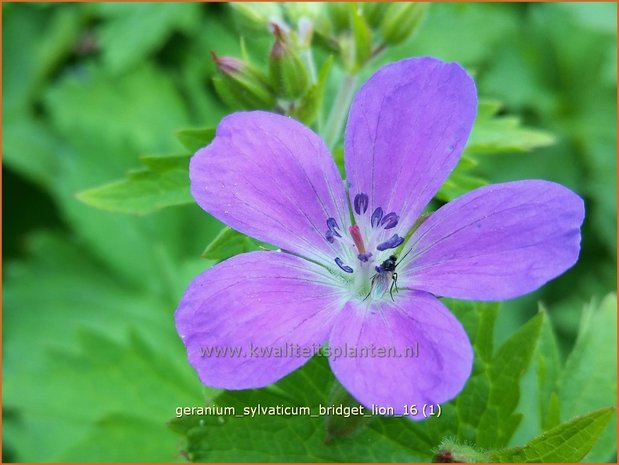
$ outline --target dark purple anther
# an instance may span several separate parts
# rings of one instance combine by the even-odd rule
[[[368,197],[365,193],[356,194],[356,195],[354,199],[354,209],[358,216],[359,215],[366,212],[368,207]]]
[[[325,236],[328,242],[333,243],[335,239],[333,233],[333,231],[329,229],[326,233]]]
[[[386,241],[382,243],[377,246],[377,250],[382,251],[389,249],[393,249],[396,248],[404,242],[404,238],[401,237],[396,234],[390,238]]]
[[[344,271],[348,273],[353,273],[353,269],[350,266],[344,265],[342,260],[338,257],[336,257],[335,260],[336,264]]]
[[[371,217],[371,225],[374,229],[375,228],[379,225],[383,216],[383,211],[381,207],[377,207],[374,211]]]
[[[385,228],[383,229],[391,229],[397,225],[399,219],[398,215],[393,212],[390,213],[384,216],[380,224]]]
[[[381,273],[385,270],[381,267],[383,266],[378,265],[376,267],[375,265],[375,270],[377,273]]]
[[[372,255],[372,253],[361,253],[359,254],[358,255],[358,259],[363,262],[367,262]]]
[[[338,231],[339,227],[335,219],[333,218],[328,218],[326,222],[329,229],[335,237],[341,237],[341,236]]]

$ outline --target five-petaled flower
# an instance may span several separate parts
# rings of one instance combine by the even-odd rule
[[[473,355],[466,331],[437,297],[490,301],[509,299],[532,291],[571,267],[578,258],[584,207],[579,196],[557,184],[540,180],[516,181],[479,188],[450,202],[435,211],[405,240],[421,214],[459,160],[476,115],[477,101],[474,82],[460,66],[428,57],[407,59],[383,67],[362,86],[352,104],[345,132],[345,166],[347,178],[344,184],[326,146],[314,132],[291,118],[260,111],[233,113],[222,120],[212,143],[195,154],[190,163],[191,193],[204,210],[238,231],[278,247],[282,251],[259,251],[237,255],[205,271],[190,284],[175,314],[177,329],[187,348],[189,360],[205,385],[228,389],[258,388],[273,383],[304,364],[310,356],[244,357],[230,352],[227,356],[204,357],[202,347],[241,348],[248,355],[250,347],[313,347],[326,343],[332,347],[396,347],[399,357],[331,357],[331,368],[342,385],[361,403],[392,407],[400,414],[408,404],[436,404],[453,398],[463,387],[471,372]],[[402,259],[395,270],[385,262],[393,254]],[[418,346],[418,357],[401,356],[411,346]],[[391,288],[396,271],[398,291]]]

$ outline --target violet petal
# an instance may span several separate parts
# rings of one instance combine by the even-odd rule
[[[350,223],[347,203],[341,179],[333,159],[323,141],[309,129],[291,118],[260,111],[234,113],[224,118],[218,126],[216,136],[210,145],[199,150],[190,161],[191,193],[201,207],[209,213],[236,230],[294,253],[320,261],[333,255],[332,245],[325,239],[324,230],[325,221],[332,216],[343,229]]]
[[[312,354],[293,356],[277,356],[274,350],[318,349],[327,338],[334,317],[343,306],[338,289],[329,285],[329,275],[319,266],[289,254],[276,252],[251,252],[233,257],[209,269],[194,279],[186,291],[175,313],[177,330],[187,349],[189,362],[196,370],[203,383],[216,388],[233,389],[258,388],[272,383],[306,363]],[[240,350],[243,354],[230,353],[206,356],[203,347],[212,350]],[[258,356],[252,356],[252,348],[258,348]],[[271,356],[264,355],[270,350]]]
[[[470,76],[457,64],[443,62],[434,58],[423,57],[402,60],[382,67],[361,87],[352,104],[345,134],[345,166],[348,181],[359,191],[368,193],[370,208],[382,207],[385,211],[399,214],[401,230],[408,231],[455,166],[466,143],[476,114],[477,102],[475,85]]]
[[[412,251],[400,266],[400,285],[430,292],[436,295],[465,299],[488,301],[509,299],[531,292],[570,268],[577,261],[580,248],[580,229],[584,216],[584,206],[581,197],[561,185],[541,180],[527,180],[486,186],[475,190],[447,204],[431,215],[411,237]]]
[[[335,375],[344,387],[360,402],[369,408],[372,404],[394,408],[394,414],[404,414],[404,405],[419,405],[419,414],[411,419],[424,420],[420,406],[445,402],[459,394],[471,372],[473,357],[472,347],[461,324],[438,299],[426,293],[402,289],[394,302],[386,300],[373,304],[371,312],[359,301],[350,301],[336,319],[329,338],[330,364]],[[365,346],[367,355],[372,344],[376,350],[384,350],[383,356],[333,357],[338,349],[342,352],[354,348],[359,354]],[[398,356],[387,356],[392,346]]]

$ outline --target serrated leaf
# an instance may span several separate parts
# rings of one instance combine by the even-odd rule
[[[327,439],[324,414],[320,415],[319,406],[328,407],[328,391],[334,380],[326,360],[317,356],[301,368],[270,387],[259,390],[227,391],[215,399],[216,405],[235,408],[235,415],[190,416],[171,420],[170,427],[184,436],[187,442],[183,447],[189,460],[194,462],[217,461],[261,461],[265,462],[302,461],[324,462],[345,461],[377,461],[416,462],[430,459],[432,453],[431,446],[414,432],[411,421],[403,418],[368,418],[369,426],[360,428],[352,437],[340,437]],[[258,414],[252,418],[250,409],[260,407],[310,407],[311,415],[280,415]]]
[[[258,249],[259,242],[235,230],[225,226],[207,247],[202,254],[202,258],[213,260],[219,262],[238,254]]]
[[[215,136],[215,128],[201,128],[199,129],[183,129],[176,132],[177,138],[186,149],[193,154],[195,152],[199,149],[209,144]]]
[[[605,408],[575,419],[560,425],[534,439],[524,446],[496,452],[492,456],[492,460],[497,462],[520,463],[568,463],[579,462],[589,452],[604,430],[616,410],[612,408]]]
[[[143,157],[142,161],[148,166],[144,169],[129,172],[127,179],[110,183],[78,193],[77,198],[88,205],[108,211],[143,215],[169,206],[186,204],[194,202],[189,191],[188,156],[168,156],[166,157]]]
[[[44,235],[32,241],[33,256],[26,261],[12,261],[6,264],[3,300],[5,335],[3,342],[3,404],[17,414],[3,428],[4,439],[15,448],[17,460],[26,462],[61,461],[110,461],[131,459],[137,461],[174,461],[177,457],[176,438],[165,431],[164,423],[176,405],[201,401],[201,391],[194,372],[185,360],[184,349],[170,322],[170,312],[178,296],[172,300],[129,287],[123,278],[113,274],[86,250],[66,239]],[[177,269],[178,279],[184,283],[196,271]],[[32,292],[32,284],[38,282],[36,292]]]
[[[484,154],[510,152],[526,152],[537,148],[552,145],[556,139],[549,133],[544,131],[521,126],[520,119],[512,116],[496,116],[501,107],[498,101],[489,101],[479,100],[479,113],[466,147],[466,152]]]
[[[482,448],[496,448],[505,446],[513,434],[520,421],[520,415],[514,412],[518,403],[520,391],[519,382],[526,371],[530,363],[539,338],[544,317],[539,313],[529,321],[504,343],[493,358],[492,363],[488,368],[488,374],[490,381],[490,388],[487,405],[479,420],[476,445]]]
[[[598,305],[592,303],[585,308],[577,341],[573,350],[567,359],[560,382],[559,395],[562,419],[566,420],[598,408],[616,404],[617,374],[616,368],[617,364],[617,302],[615,294],[610,294]],[[610,426],[604,433],[599,442],[587,457],[587,461],[607,461],[616,449],[616,416]]]

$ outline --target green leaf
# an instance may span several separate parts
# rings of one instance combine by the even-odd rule
[[[97,32],[103,53],[103,58],[108,68],[116,73],[124,71],[145,59],[164,44],[174,32],[178,31],[190,34],[196,31],[200,24],[201,13],[199,4],[159,3],[155,4],[141,3],[100,3],[97,10],[104,19]],[[141,24],[139,28],[134,25]]]
[[[213,260],[219,262],[235,255],[257,249],[260,243],[257,241],[239,232],[228,227],[224,227],[207,247],[202,254],[202,258]]]
[[[520,126],[520,118],[509,116],[496,116],[502,107],[501,103],[495,100],[483,100],[479,100],[478,114],[471,134],[459,163],[436,195],[440,200],[449,201],[479,187],[489,184],[485,179],[470,173],[479,162],[479,155],[494,154],[508,152],[526,152],[537,148],[554,144],[555,140],[549,133]]]
[[[215,136],[215,129],[211,128],[202,128],[198,129],[183,129],[176,132],[177,138],[186,149],[193,154],[195,152],[199,149],[209,144]]]
[[[43,90],[46,82],[67,56],[72,53],[81,32],[81,27],[87,17],[87,10],[79,5],[56,5],[44,11],[28,4],[19,4],[9,9],[3,8],[3,27],[2,35],[4,44],[19,44],[19,46],[7,46],[3,51],[3,109],[5,121],[17,114],[27,112]]]
[[[571,463],[581,461],[597,441],[615,412],[615,408],[606,408],[591,413],[558,426],[534,439],[524,446],[496,452],[492,455],[492,460],[497,462],[520,463]]]
[[[170,427],[185,437],[184,449],[191,462],[262,461],[266,462],[301,461],[326,462],[343,461],[377,461],[416,462],[430,459],[432,452],[431,447],[412,428],[413,422],[403,418],[367,417],[368,426],[360,428],[351,436],[335,437],[327,435],[327,413],[319,411],[319,406],[328,407],[328,394],[334,380],[326,360],[316,356],[304,366],[270,387],[259,390],[227,391],[215,399],[216,406],[235,408],[235,415],[223,415],[187,416],[170,421]],[[261,414],[252,418],[250,409],[258,407],[310,407],[311,415],[275,415]]]
[[[560,420],[558,414],[558,405],[559,400],[556,394],[558,386],[558,382],[561,371],[561,363],[560,356],[551,322],[544,307],[540,305],[540,311],[543,317],[543,320],[539,343],[534,359],[536,369],[537,383],[539,387],[538,403],[539,417],[541,422],[540,426],[542,430],[547,430],[558,425]]]
[[[61,461],[172,461],[177,459],[176,439],[164,426],[175,406],[202,401],[201,390],[194,371],[187,363],[184,349],[171,323],[171,313],[181,291],[170,298],[130,287],[121,277],[111,273],[87,250],[64,238],[42,235],[31,241],[33,256],[26,261],[6,263],[3,301],[5,333],[3,344],[3,404],[17,414],[3,428],[4,439],[15,448],[17,460],[26,462]],[[184,285],[196,269],[179,267],[176,279]],[[32,282],[38,282],[36,292],[32,292]]]
[[[146,168],[129,172],[127,179],[110,183],[78,193],[77,198],[88,205],[98,208],[114,212],[137,214],[147,214],[168,206],[188,204],[194,202],[189,191],[188,156],[149,157],[140,157]]]
[[[455,401],[457,417],[456,435],[459,441],[475,443],[477,447],[489,449],[505,446],[513,434],[520,421],[520,414],[515,412],[519,397],[521,379],[529,365],[538,340],[543,318],[539,315],[532,319],[507,340],[489,360],[496,309],[490,313],[477,323],[478,329],[471,338],[474,342],[476,353],[473,374]]]
[[[511,444],[524,444],[539,434],[556,426],[560,423],[559,413],[558,384],[558,379],[561,373],[561,361],[550,318],[544,307],[540,304],[539,312],[542,322],[540,336],[529,367],[523,377],[521,384],[522,391],[517,409],[520,412],[526,412],[519,427],[510,441]]]
[[[574,348],[566,362],[560,382],[559,396],[561,409],[561,419],[566,420],[599,408],[616,405],[617,381],[617,332],[617,302],[615,294],[610,294],[599,304],[592,303],[585,308],[580,327],[581,329]],[[608,460],[616,449],[616,419],[606,431],[599,442],[587,457],[587,461],[599,462]]]

